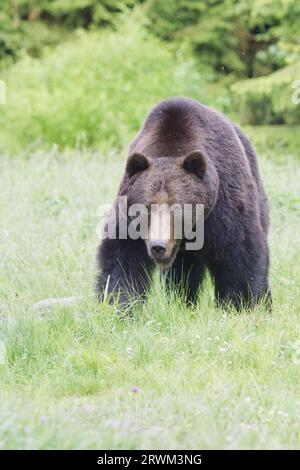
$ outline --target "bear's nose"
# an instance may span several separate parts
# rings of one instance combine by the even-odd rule
[[[163,242],[157,241],[150,244],[152,245],[150,247],[152,255],[156,258],[159,259],[163,258],[164,255],[166,251],[166,244]]]

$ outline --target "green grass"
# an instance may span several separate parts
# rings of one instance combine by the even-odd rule
[[[2,157],[0,164],[1,191],[0,208],[0,302],[2,310],[0,328],[0,448],[187,448],[299,448],[300,442],[300,321],[300,256],[299,243],[300,213],[300,160],[287,155],[284,162],[272,157],[277,152],[266,148],[259,160],[271,205],[271,282],[274,299],[274,311],[271,316],[261,308],[239,314],[216,309],[213,302],[213,290],[209,280],[205,283],[197,310],[188,310],[175,298],[167,299],[157,281],[148,302],[131,320],[119,318],[113,308],[96,304],[93,295],[95,268],[97,208],[100,203],[113,200],[124,165],[124,157],[112,152],[105,156],[95,153],[41,153],[11,160]],[[83,295],[83,303],[73,308],[59,308],[40,314],[31,309],[32,303],[50,296]],[[140,388],[135,394],[131,389],[135,386]]]

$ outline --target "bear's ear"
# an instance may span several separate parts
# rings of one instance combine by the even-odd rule
[[[200,151],[196,150],[191,153],[184,159],[183,164],[183,168],[187,171],[191,172],[197,176],[198,178],[202,179],[207,169],[207,161],[205,157]]]
[[[147,169],[149,166],[149,162],[148,160],[143,154],[139,153],[133,153],[129,158],[127,162],[126,169],[127,174],[131,177],[138,173],[143,171]]]

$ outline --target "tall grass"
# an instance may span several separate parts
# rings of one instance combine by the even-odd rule
[[[300,222],[299,163],[291,157],[282,162],[273,159],[273,151],[266,150],[260,164],[271,205],[271,283],[274,299],[274,312],[270,315],[261,308],[239,314],[215,309],[212,285],[207,278],[196,309],[186,309],[175,296],[167,298],[159,283],[155,282],[148,302],[130,319],[121,319],[111,307],[96,304],[93,291],[95,270],[97,207],[100,202],[112,201],[123,169],[123,160],[114,153],[105,155],[73,151],[71,155],[61,154],[54,150],[32,155],[27,159],[2,159],[0,163],[1,193],[0,248],[0,304],[2,309],[0,328],[0,448],[299,448],[300,438],[299,426],[300,408],[299,394],[300,322],[300,263],[299,236]],[[43,298],[79,294],[83,296],[82,304],[71,308],[55,308],[42,314],[32,310],[31,304]]]

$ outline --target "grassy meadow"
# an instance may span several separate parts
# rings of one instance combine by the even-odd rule
[[[270,314],[260,308],[250,312],[225,312],[214,307],[212,283],[206,279],[197,308],[189,310],[175,298],[167,298],[157,279],[148,302],[129,319],[120,318],[111,306],[97,304],[94,298],[95,255],[98,242],[96,233],[98,204],[113,200],[124,166],[125,152],[110,151],[104,154],[95,151],[73,150],[60,151],[55,147],[48,151],[38,151],[12,159],[3,155],[0,164],[1,193],[0,246],[0,301],[1,307],[0,340],[0,448],[74,449],[79,448],[135,449],[140,448],[206,448],[299,448],[300,442],[300,287],[300,187],[300,163],[297,146],[282,150],[276,129],[247,129],[255,137],[260,154],[259,162],[271,206],[271,283],[274,299],[274,312]],[[82,295],[84,300],[78,305],[37,312],[30,306],[43,298]],[[264,140],[267,130],[272,138],[271,151]]]
[[[0,19],[0,93],[0,147],[0,449],[290,449],[300,448],[300,75],[299,0],[263,1],[236,0],[199,2],[187,0],[131,0],[124,2],[113,0],[56,1],[2,0]],[[167,298],[157,275],[148,301],[142,307],[135,306],[132,317],[120,317],[113,307],[95,302],[98,205],[113,202],[125,164],[126,148],[148,112],[161,99],[176,95],[190,96],[221,111],[242,127],[258,151],[260,168],[271,207],[270,247],[271,251],[270,281],[274,300],[272,315],[262,307],[238,313],[215,308],[211,279],[207,278],[195,309],[187,309],[174,294]],[[31,307],[43,298],[81,296],[81,302],[70,306],[57,306],[44,311]]]

